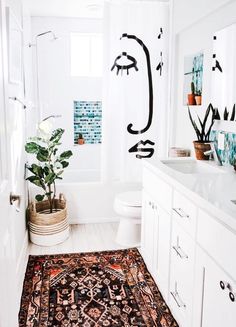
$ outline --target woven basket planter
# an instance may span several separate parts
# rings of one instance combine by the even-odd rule
[[[33,243],[39,245],[46,246],[50,246],[58,244],[66,240],[69,236],[69,227],[67,211],[66,202],[64,197],[61,193],[58,200],[56,198],[54,204],[55,208],[51,214],[50,211],[49,201],[32,202],[29,207],[29,228],[30,238]]]

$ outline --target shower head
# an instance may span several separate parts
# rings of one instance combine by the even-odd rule
[[[37,35],[36,34],[36,38],[43,36],[47,34],[52,34],[53,38],[53,40],[56,40],[57,38],[54,32],[50,31],[46,31],[46,32],[41,33]]]
[[[63,116],[61,115],[51,115],[47,117],[42,120],[43,121],[45,121],[51,118],[60,118]]]
[[[45,35],[50,34],[52,35],[52,41],[54,41],[58,39],[58,38],[53,31],[48,31],[40,33],[35,36],[35,42],[34,44],[30,43],[29,46],[29,47],[36,46],[37,42],[37,38],[38,38]]]

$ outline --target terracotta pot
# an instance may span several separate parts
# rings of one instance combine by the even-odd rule
[[[188,94],[188,105],[196,105],[195,95],[193,94]]]
[[[209,142],[207,143],[202,142],[198,141],[193,141],[195,151],[196,159],[199,160],[209,160],[209,156],[204,155],[204,152],[211,150],[211,148]]]
[[[85,142],[83,138],[78,138],[77,142],[78,142],[79,145],[83,145]]]
[[[201,105],[202,101],[202,96],[197,95],[196,97],[195,95],[195,99],[196,105]]]

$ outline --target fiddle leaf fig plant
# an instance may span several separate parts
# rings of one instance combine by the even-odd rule
[[[42,201],[46,198],[48,200],[50,207],[50,213],[52,213],[54,208],[54,201],[56,197],[56,180],[61,179],[65,168],[69,166],[69,158],[73,155],[72,151],[68,150],[58,154],[59,147],[61,144],[61,139],[64,132],[64,129],[59,128],[55,130],[52,130],[52,125],[48,119],[52,117],[48,117],[43,120],[38,126],[38,135],[29,139],[25,146],[25,151],[29,154],[34,155],[37,162],[26,166],[32,175],[31,175],[25,179],[42,189],[42,194],[37,194],[34,198],[38,201]]]

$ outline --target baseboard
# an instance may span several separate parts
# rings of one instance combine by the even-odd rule
[[[69,220],[69,223],[72,224],[89,224],[106,223],[110,223],[119,222],[119,217],[113,217],[105,218],[107,217],[102,218],[98,218],[94,217],[95,218],[84,218],[76,220]]]
[[[19,298],[20,300],[22,288],[25,272],[27,264],[28,250],[29,239],[28,238],[28,230],[26,230],[23,242],[21,249],[20,254],[17,261],[16,271],[17,283],[17,289]]]

